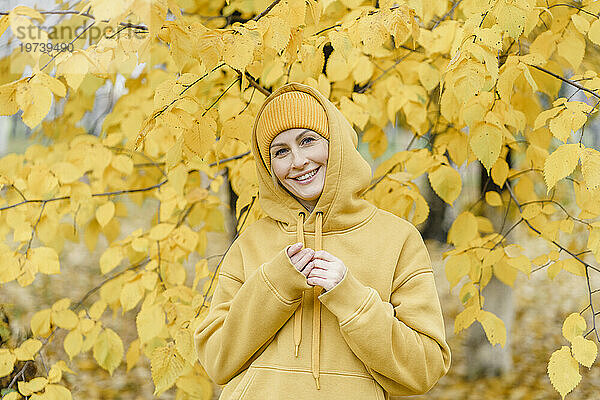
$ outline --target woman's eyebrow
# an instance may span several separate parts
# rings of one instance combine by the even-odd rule
[[[307,132],[313,132],[309,129],[305,129],[305,130],[299,133],[296,137],[296,141],[298,141],[298,140],[301,136]],[[285,143],[282,143],[278,142],[276,143],[272,143],[270,147],[271,148],[273,148],[279,146],[285,146]]]

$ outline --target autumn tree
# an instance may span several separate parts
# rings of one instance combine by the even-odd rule
[[[194,357],[192,332],[207,311],[219,267],[209,269],[205,234],[219,228],[222,214],[216,193],[226,178],[236,195],[235,214],[238,232],[263,215],[258,204],[254,161],[249,151],[250,131],[257,110],[271,91],[292,80],[316,87],[341,109],[375,158],[388,153],[386,130],[390,125],[409,131],[415,140],[381,161],[363,198],[419,226],[427,220],[430,208],[415,181],[425,175],[436,194],[448,204],[462,204],[461,166],[479,162],[499,191],[485,191],[480,200],[461,211],[449,230],[445,272],[465,308],[453,322],[457,333],[478,321],[492,345],[504,346],[507,333],[503,321],[487,310],[481,292],[493,276],[510,287],[518,275],[545,269],[550,280],[562,271],[579,276],[588,294],[587,307],[569,314],[561,328],[566,344],[549,356],[548,376],[562,398],[580,382],[579,364],[590,368],[596,359],[600,330],[595,321],[599,312],[592,278],[600,273],[600,155],[586,128],[600,105],[600,20],[600,2],[541,0],[397,0],[229,0],[87,0],[39,11],[22,5],[0,12],[0,32],[8,41],[9,54],[0,61],[0,115],[17,115],[31,131],[31,144],[23,154],[7,154],[0,162],[0,229],[5,239],[0,245],[0,284],[32,285],[38,274],[60,274],[59,257],[66,241],[83,240],[91,252],[102,234],[110,242],[97,263],[104,280],[79,300],[66,296],[47,309],[37,310],[31,321],[31,337],[18,345],[0,348],[0,376],[8,382],[3,399],[35,398],[71,399],[62,375],[72,372],[65,361],[90,351],[100,367],[112,374],[124,360],[129,371],[143,355],[150,359],[156,395],[176,385],[177,399],[208,398],[211,384]],[[108,111],[96,136],[78,124],[93,106],[96,89],[108,82],[112,84],[124,77],[127,91]],[[117,241],[125,198],[140,205],[147,200],[157,205],[150,230],[139,229]],[[25,371],[63,329],[65,358],[30,376]],[[110,310],[123,312],[137,327],[138,338],[125,346],[119,332],[106,326]],[[534,254],[511,240],[510,233],[521,226],[545,245]],[[479,213],[485,203],[501,216],[499,225]],[[191,275],[182,265],[194,252],[202,257]],[[560,97],[561,86],[574,89],[572,97]]]

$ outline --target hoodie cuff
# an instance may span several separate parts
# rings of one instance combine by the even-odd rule
[[[347,269],[344,277],[338,284],[328,291],[318,296],[319,300],[337,317],[340,325],[343,325],[360,313],[364,305],[368,301],[372,294],[373,289],[363,284]]]
[[[290,304],[298,301],[302,296],[303,291],[312,288],[306,281],[306,277],[294,267],[287,254],[287,248],[283,248],[270,262],[263,264],[261,269],[263,277],[270,288],[284,303]]]

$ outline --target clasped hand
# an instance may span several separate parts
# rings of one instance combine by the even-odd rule
[[[288,247],[287,253],[292,263],[296,269],[306,276],[308,284],[312,286],[317,285],[323,287],[325,291],[329,291],[342,280],[346,272],[346,266],[341,260],[324,250],[316,251],[310,248],[303,248],[303,244],[300,242]]]

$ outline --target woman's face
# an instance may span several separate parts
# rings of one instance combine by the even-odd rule
[[[312,130],[303,128],[292,128],[278,134],[273,140],[270,146],[271,165],[274,174],[284,187],[297,198],[314,207],[323,190],[328,157],[328,141]]]

